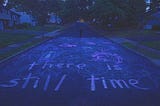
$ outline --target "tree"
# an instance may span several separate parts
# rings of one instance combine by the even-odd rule
[[[66,0],[63,5],[64,5],[63,10],[62,8],[60,16],[63,18],[64,22],[69,22],[77,20],[79,13],[79,11],[77,7],[78,7],[77,4],[76,0]]]
[[[28,13],[33,15],[37,20],[40,25],[44,25],[46,23],[48,16],[48,5],[47,7],[48,3],[47,5],[48,2],[41,0],[31,0],[31,2],[30,2],[27,0],[10,0],[8,4],[8,7],[11,8],[16,8],[17,10],[24,11]]]
[[[38,21],[42,25],[46,23],[48,19],[48,14],[53,13],[61,17],[64,22],[70,22],[78,20],[80,18],[82,18],[86,20],[86,21],[90,21],[94,19],[95,19],[97,23],[104,25],[109,24],[115,24],[113,25],[124,24],[130,25],[137,24],[141,19],[142,18],[145,11],[146,6],[144,0],[64,0],[66,1],[58,0],[31,0],[29,3],[29,0],[13,0],[8,4],[12,4],[10,5],[26,11],[32,14]]]
[[[64,3],[63,8],[61,12],[61,15],[65,22],[69,22],[78,20],[80,18],[84,18],[82,19],[88,20],[89,15],[90,7],[92,4],[92,0],[66,0]]]
[[[1,9],[4,3],[4,0],[0,0],[0,9]]]
[[[142,0],[96,0],[95,3],[95,4],[92,8],[92,14],[93,18],[95,18],[98,22],[98,23],[106,25],[107,24],[118,24],[122,23],[127,25],[130,24],[136,23],[143,14],[144,14],[145,10],[145,2]]]
[[[56,16],[56,20],[58,23],[58,16],[59,16],[61,11],[63,8],[62,9],[64,1],[58,0],[48,0],[49,4],[48,2],[49,6],[48,4],[49,9],[49,13],[54,13]]]
[[[151,10],[153,11],[157,11],[158,8],[160,8],[160,0],[152,0],[151,5]]]
[[[126,14],[124,10],[121,8],[119,6],[116,1],[112,2],[114,1],[106,0],[96,0],[94,6],[93,6],[91,11],[93,19],[94,19],[97,21],[95,22],[103,25],[112,24],[115,22],[115,19],[116,21],[119,20],[125,19]]]
[[[144,0],[129,0],[129,6],[131,14],[130,13],[129,19],[132,20],[130,19],[134,20],[131,22],[136,24],[139,23],[143,20],[146,10],[146,4]]]

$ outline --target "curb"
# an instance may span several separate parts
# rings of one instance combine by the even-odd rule
[[[114,43],[115,43],[130,51],[135,53],[136,54],[141,56],[145,58],[158,67],[160,67],[160,64],[156,63],[152,58],[148,57],[143,54],[136,51],[121,44],[112,40],[111,38],[106,38],[108,39]]]
[[[133,50],[134,49],[131,49],[115,41],[110,38],[104,36],[105,34],[101,33],[99,34],[105,37],[103,38],[105,38],[109,40],[114,43],[115,43],[128,50],[132,52],[145,58],[151,62],[153,64],[158,67],[160,67],[160,64],[155,62],[155,60],[144,55],[143,54]],[[96,33],[98,33],[102,31],[95,30]]]
[[[143,54],[133,50],[133,49],[127,47],[122,45],[123,47],[139,55],[147,59],[153,63],[155,65],[159,67],[160,67],[160,64],[159,64],[154,61],[155,60],[151,58],[146,56]]]
[[[0,64],[1,64],[8,61],[9,60],[21,54],[34,48],[50,40],[51,40],[59,35],[62,30],[59,30],[58,33],[55,33],[54,36],[53,36],[48,39],[41,42],[37,44],[33,45],[32,46],[18,52],[2,60],[0,60]],[[50,33],[50,32],[49,31],[49,33]]]

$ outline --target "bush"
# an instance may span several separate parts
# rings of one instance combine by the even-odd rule
[[[22,23],[24,24],[20,24],[16,25],[16,28],[19,29],[27,29],[31,27],[31,24],[27,23]]]
[[[160,25],[154,25],[152,28],[152,30],[160,30]]]

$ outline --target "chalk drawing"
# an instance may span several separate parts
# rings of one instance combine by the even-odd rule
[[[53,52],[54,51],[50,51],[44,58],[46,59],[50,58]]]
[[[114,70],[119,71],[123,70],[122,69],[119,65],[113,65]]]
[[[94,49],[92,47],[88,47],[86,46],[81,48],[85,49],[88,50],[89,49],[90,50]]]
[[[108,88],[104,77],[101,77],[103,86],[106,90]]]
[[[47,90],[51,77],[51,75],[48,75],[47,79],[45,83],[45,85],[43,89],[44,91],[48,91]]]
[[[128,84],[127,85],[126,81],[122,80],[111,79],[113,80],[110,80],[111,85],[112,83],[113,88],[117,88],[118,87],[122,88],[127,87],[125,88],[130,88]]]
[[[59,91],[60,87],[61,86],[63,82],[66,77],[66,75],[63,75],[61,79],[54,90],[55,91]]]
[[[99,62],[112,62],[116,64],[120,64],[123,63],[123,58],[117,54],[113,53],[115,54],[113,54],[107,51],[101,50],[103,51],[98,52],[100,51],[98,51],[91,55],[92,59],[92,61]]]
[[[81,70],[85,68],[86,66],[86,64],[82,63],[83,64],[78,64],[76,67]]]
[[[69,67],[74,66],[74,63],[67,63],[66,66],[67,68],[71,68]]]
[[[86,79],[91,81],[91,91],[95,91],[96,90],[95,81],[98,80],[99,80],[99,78],[95,78],[94,75],[91,75],[91,78]]]
[[[46,54],[44,50],[44,55],[43,55],[39,58],[38,63],[46,62],[50,62],[59,55],[61,54],[59,52],[58,54],[54,51],[50,51],[47,53]]]
[[[108,63],[107,65],[107,71],[111,71],[112,69],[110,65]]]
[[[73,44],[71,44],[65,43],[58,46],[63,47],[70,48],[77,47],[77,45]]]
[[[107,41],[103,42],[103,44],[111,45],[113,43],[109,42],[105,42]]]
[[[34,63],[30,64],[30,66],[28,70],[29,71],[31,71],[36,64],[37,66],[36,62],[32,62]]]
[[[22,86],[23,89],[26,88],[31,78],[32,73],[28,73],[30,74],[25,78],[25,81],[23,85]]]
[[[2,84],[4,83],[1,84],[0,82],[0,87],[9,88],[10,88],[14,87],[18,85],[18,81],[20,81],[20,79],[13,79],[9,81],[9,85],[8,83],[6,84]]]
[[[42,69],[45,69],[48,64],[48,62],[44,62],[46,63],[42,66]]]
[[[35,82],[33,87],[34,89],[38,87],[38,85],[40,78],[37,78]]]
[[[65,63],[59,63],[55,65],[57,66],[56,67],[60,69],[63,68],[64,64]]]
[[[95,46],[97,44],[93,42],[87,42],[88,45],[92,45]]]
[[[53,64],[49,64],[49,68],[52,68],[53,66]]]
[[[129,84],[138,89],[145,90],[149,90],[151,88],[146,88],[140,87],[138,86],[139,82],[139,81],[134,79],[130,79],[129,82]]]
[[[88,78],[85,79],[88,81],[90,81],[90,91],[96,91],[96,87],[103,86],[104,89],[111,89],[109,88],[116,89],[131,89],[146,90],[150,90],[151,88],[147,85],[149,87],[146,87],[142,81],[142,83],[138,83],[142,80],[130,79],[108,79],[105,77],[95,77],[95,75],[92,75]],[[41,78],[37,76],[32,76],[32,73],[29,73],[25,78],[17,79],[19,78],[15,79],[12,79],[8,81],[2,82],[4,83],[0,82],[0,87],[7,88],[11,88],[16,87],[16,86],[21,84],[22,81],[24,81],[23,85],[22,83],[22,87],[23,89],[27,87],[28,86],[30,81],[34,81],[33,85],[33,89],[35,89],[40,85],[44,86],[43,87],[43,91],[47,91],[47,90],[50,85],[51,78],[51,74],[48,74],[46,78],[45,83],[41,84],[40,83]],[[64,74],[58,82],[54,89],[54,91],[58,92],[59,91],[67,76],[67,74]],[[95,85],[100,85],[98,86]],[[69,83],[68,81],[67,83]],[[87,86],[86,84],[85,86]]]

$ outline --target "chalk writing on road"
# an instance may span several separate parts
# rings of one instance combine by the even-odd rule
[[[74,44],[73,44],[71,44],[65,43],[58,46],[63,47],[69,48],[76,47],[78,46]]]
[[[91,91],[96,91],[97,88],[98,90],[98,86],[103,86],[104,89],[135,89],[144,90],[148,90],[152,89],[148,86],[145,86],[143,83],[142,86],[139,82],[141,81],[134,79],[129,79],[125,80],[121,79],[108,79],[104,77],[96,77],[93,75],[92,75],[88,78],[86,78],[87,84],[89,85],[85,85],[86,83],[83,85],[86,86],[90,85],[90,90],[88,87],[87,89]],[[37,76],[33,76],[32,73],[29,73],[26,77],[22,78],[18,78],[12,79],[8,81],[2,82],[0,82],[0,87],[3,88],[11,88],[19,86],[21,86],[22,89],[24,89],[28,88],[28,86],[32,88],[35,89],[39,87],[43,87],[43,91],[47,91],[49,86],[50,86],[53,81],[52,82],[52,78],[51,74],[46,75],[45,83],[40,83],[41,77]],[[66,87],[62,84],[67,80],[69,81],[66,74],[62,75],[57,83],[54,84],[53,89],[56,93],[57,92],[61,89],[63,89]],[[22,85],[20,85],[21,83],[19,82],[23,82]],[[29,86],[29,85],[33,84],[31,85],[33,86]],[[100,84],[97,84],[98,83]]]
[[[57,92],[62,90],[66,90],[70,88],[69,85],[75,84],[76,87],[80,85],[83,90],[87,90],[92,92],[96,92],[100,89],[106,90],[111,89],[130,89],[145,90],[149,90],[153,88],[160,87],[154,85],[154,81],[151,80],[149,84],[144,80],[150,80],[148,77],[149,75],[147,71],[142,72],[140,68],[140,70],[133,69],[132,71],[126,69],[130,69],[125,62],[125,58],[120,53],[114,45],[109,41],[105,42],[101,41],[91,41],[87,40],[82,42],[82,41],[72,41],[72,39],[66,40],[69,43],[64,43],[64,38],[63,40],[52,45],[52,41],[39,55],[38,51],[37,55],[30,53],[30,57],[37,57],[28,59],[26,54],[26,56],[24,64],[24,68],[17,69],[19,73],[18,74],[20,77],[17,76],[16,65],[14,71],[16,76],[9,79],[0,81],[0,89],[11,88],[16,88],[14,87],[25,89],[40,89],[45,92],[52,88],[52,91]],[[8,72],[12,72],[7,68],[6,68]],[[143,73],[143,77],[141,74],[139,73]],[[43,48],[41,46],[40,50]],[[107,44],[104,46],[102,45]],[[11,66],[12,68],[12,63]]]
[[[34,62],[30,64],[29,65],[28,70],[30,71],[35,69],[33,68],[40,67],[42,68],[40,69],[48,69],[46,68],[51,69],[62,69],[67,68],[65,69],[73,68],[81,70],[84,69],[89,68],[87,67],[91,66],[84,63],[74,64],[76,63],[54,63],[46,62],[39,64],[35,62]],[[118,65],[110,65],[106,63],[104,69],[104,70],[109,71],[119,71],[123,70],[121,66],[117,64]]]
[[[92,55],[92,61],[96,61],[97,63],[97,61],[104,62],[114,62],[115,64],[119,64],[123,63],[123,58],[117,54],[115,53],[111,53],[106,51],[102,51],[100,52],[96,52],[93,54]]]

